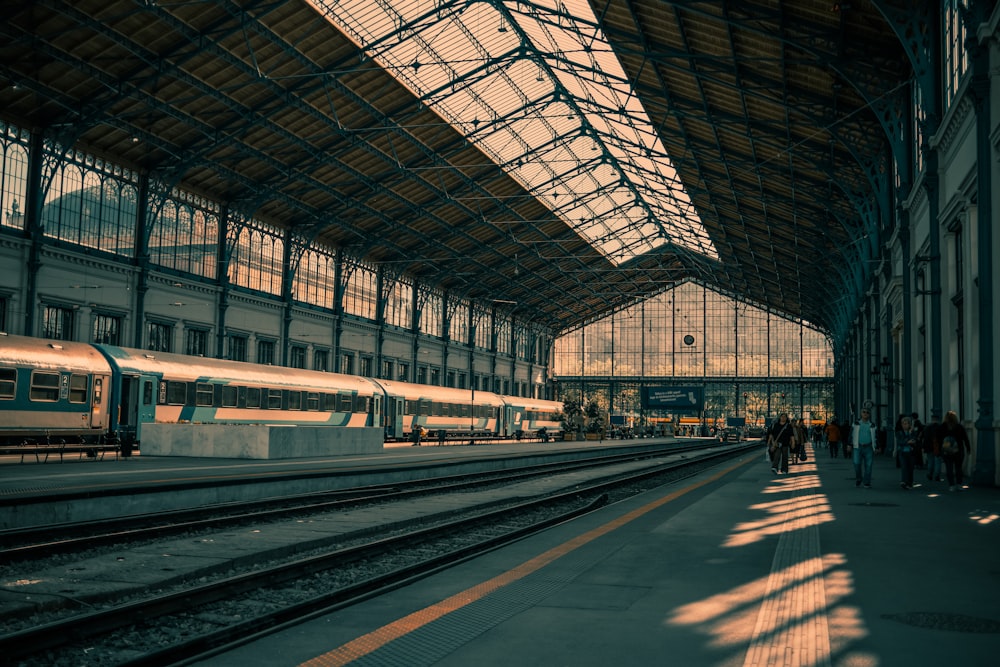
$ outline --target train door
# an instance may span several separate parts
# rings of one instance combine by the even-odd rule
[[[386,437],[400,438],[404,437],[403,424],[404,402],[401,397],[391,396],[387,394],[385,398],[386,428]]]
[[[155,421],[155,389],[157,382],[155,377],[142,375],[122,375],[122,392],[119,413],[119,427],[121,437],[130,437],[133,442],[137,442],[141,436],[141,424]]]
[[[375,393],[372,399],[372,405],[370,417],[366,425],[377,426],[382,418],[382,395]]]
[[[513,413],[512,408],[508,405],[503,405],[500,409],[500,423],[498,426],[499,433],[504,437],[508,437],[512,436],[515,429],[512,424]]]
[[[91,429],[103,430],[107,428],[109,423],[108,404],[109,375],[94,375],[92,379],[91,395],[90,424]]]

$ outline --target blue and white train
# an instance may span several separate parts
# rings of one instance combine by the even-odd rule
[[[99,443],[113,439],[130,448],[139,445],[145,423],[272,424],[347,427],[383,426],[386,440],[411,440],[417,432],[436,435],[442,430],[447,437],[505,437],[538,435],[557,436],[562,428],[560,402],[505,396],[494,393],[381,380],[342,374],[262,365],[103,345],[0,334],[0,445],[60,439],[65,442]]]

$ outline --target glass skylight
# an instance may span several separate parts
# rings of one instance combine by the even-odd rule
[[[717,254],[648,117],[605,38],[587,0],[486,2],[433,0],[310,0],[315,7],[371,57],[480,149],[616,265],[669,243],[717,259]]]

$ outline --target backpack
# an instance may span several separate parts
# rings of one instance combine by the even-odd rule
[[[941,452],[943,456],[953,456],[959,454],[959,444],[956,438],[952,436],[947,436],[943,438],[941,445]]]

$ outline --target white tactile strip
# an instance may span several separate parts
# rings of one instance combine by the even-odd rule
[[[785,667],[825,667],[830,665],[831,649],[824,576],[827,568],[820,550],[819,523],[803,525],[796,503],[788,503],[783,526],[779,536],[764,596],[744,663],[744,667],[780,666]],[[814,493],[814,489],[795,489],[792,496]]]

